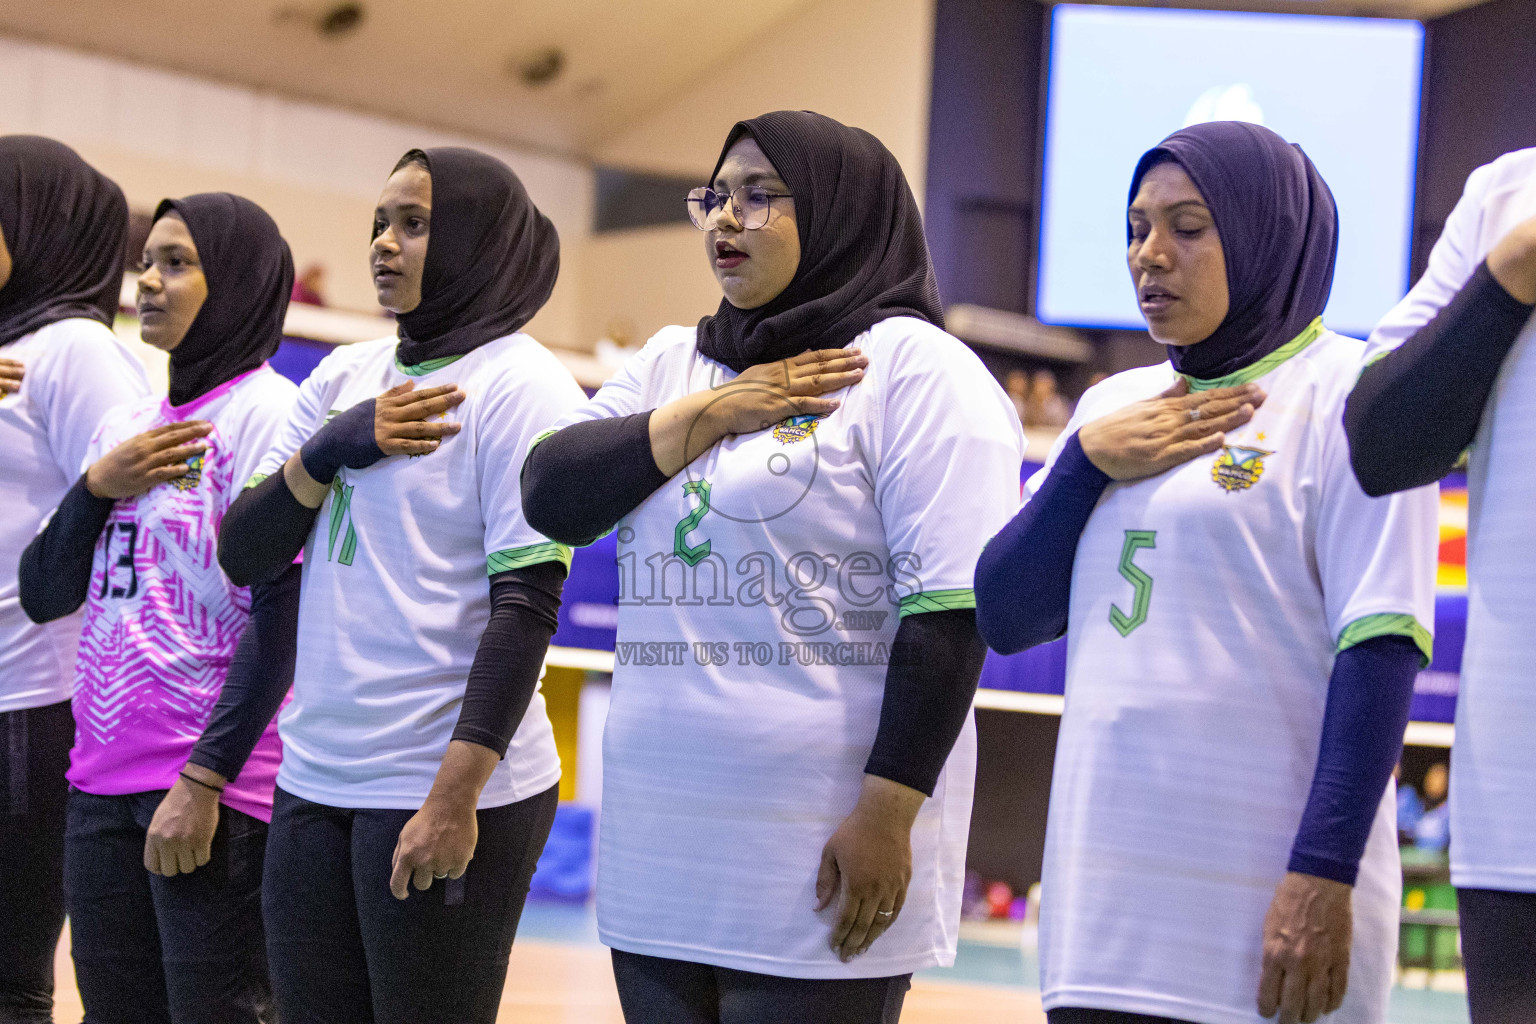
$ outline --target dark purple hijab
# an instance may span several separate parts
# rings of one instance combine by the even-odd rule
[[[124,244],[129,210],[121,189],[62,143],[38,136],[12,135],[0,137],[0,227],[14,263],[11,278],[0,291],[0,345],[5,345],[50,324],[67,318],[88,318],[110,326],[117,311],[125,263]]]
[[[744,136],[753,137],[793,194],[801,257],[797,272],[782,293],[760,308],[742,311],[723,298],[716,312],[698,322],[697,350],[738,372],[755,364],[780,360],[810,349],[842,348],[875,324],[892,316],[914,316],[943,328],[944,320],[918,207],[898,162],[879,140],[867,132],[809,111],[777,111],[737,123],[730,131],[709,180],[712,184],[731,146]]]
[[[1145,174],[1160,162],[1175,162],[1189,175],[1210,209],[1224,250],[1230,303],[1226,318],[1209,338],[1190,346],[1166,346],[1171,362],[1178,372],[1207,381],[1241,370],[1293,339],[1323,312],[1331,290],[1338,239],[1336,206],[1329,188],[1305,153],[1265,127],[1245,122],[1221,121],[1195,125],[1175,132],[1141,157],[1133,176],[1129,198],[1133,202]]]

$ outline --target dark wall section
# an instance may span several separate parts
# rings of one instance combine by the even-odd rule
[[[970,302],[1018,312],[1032,312],[1038,161],[1043,112],[1048,8],[1032,0],[937,0],[926,209],[928,235],[944,303]],[[1470,171],[1506,152],[1536,144],[1536,1],[1491,0],[1427,23],[1425,91],[1412,275],[1418,278]],[[1109,360],[1096,369],[1117,370],[1123,360]],[[1141,362],[1139,350],[1128,366]]]
[[[1536,145],[1536,4],[1528,0],[1493,1],[1428,22],[1426,90],[1413,270],[1415,280],[1424,270],[1428,256],[1471,171],[1506,152]]]
[[[691,188],[704,184],[702,171],[697,179],[653,174],[621,168],[598,166],[596,170],[596,200],[594,230],[599,233],[674,223],[689,223],[685,198]]]
[[[974,303],[1016,312],[1029,312],[1033,257],[1035,189],[1046,9],[1032,0],[937,0],[925,222],[943,303]]]
[[[1047,806],[1060,719],[1053,715],[991,709],[976,710],[978,745],[976,790],[967,854],[967,870],[978,872],[985,881],[1005,880],[1020,895],[1041,878]]]

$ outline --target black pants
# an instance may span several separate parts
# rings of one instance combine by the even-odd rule
[[[70,790],[65,861],[65,891],[71,926],[71,946],[87,1024],[248,1024],[273,1020],[260,913],[260,889],[267,825],[257,819],[222,805],[209,862],[188,875],[165,878],[148,872],[143,863],[146,832],[164,791],[104,797]]]
[[[1072,1007],[1053,1009],[1047,1012],[1047,1024],[1191,1024],[1191,1022],[1166,1017],[1154,1016],[1111,1010]]]
[[[537,862],[551,828],[558,799],[557,785],[539,795],[514,804],[478,811],[478,842],[467,872],[458,880],[438,880],[425,892],[411,887],[407,900],[396,900],[389,889],[393,853],[401,831],[414,810],[340,809],[309,802],[279,789],[276,794],[263,897],[274,988],[283,1024],[492,1024],[496,1018],[513,940]]]
[[[0,1024],[47,1024],[52,1021],[55,955],[65,916],[62,885],[68,757],[74,736],[74,725],[69,701],[0,714]]]
[[[614,974],[626,1024],[897,1024],[910,982],[911,974],[879,978],[823,980],[788,978],[612,950]]]
[[[1464,888],[1457,890],[1462,950],[1467,979],[1469,1007],[1473,1024],[1530,1024],[1536,1020],[1536,893]]]

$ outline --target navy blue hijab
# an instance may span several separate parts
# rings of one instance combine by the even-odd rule
[[[1215,379],[1245,368],[1293,339],[1323,312],[1331,290],[1338,240],[1337,211],[1330,189],[1304,151],[1265,127],[1245,122],[1220,121],[1195,125],[1173,133],[1141,157],[1133,176],[1128,200],[1133,202],[1145,174],[1155,165],[1172,161],[1186,171],[1210,209],[1224,250],[1230,303],[1226,318],[1209,338],[1190,346],[1166,346],[1175,370],[1198,379]]]

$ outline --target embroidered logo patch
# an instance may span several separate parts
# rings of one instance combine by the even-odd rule
[[[175,488],[183,492],[193,489],[200,482],[204,463],[204,455],[200,454],[187,460],[188,472],[182,476],[171,479],[169,483]]]
[[[786,444],[794,443],[805,439],[814,433],[819,423],[820,417],[812,415],[802,415],[788,418],[776,425],[773,429],[773,437],[780,442]]]
[[[1227,445],[1216,459],[1212,471],[1212,479],[1220,488],[1229,493],[1249,489],[1262,477],[1265,468],[1263,459],[1274,452],[1250,447]]]

